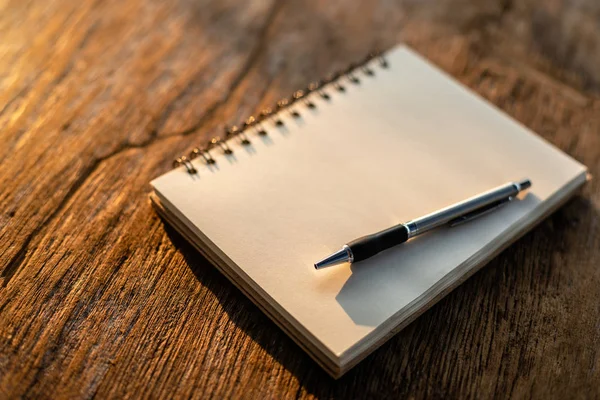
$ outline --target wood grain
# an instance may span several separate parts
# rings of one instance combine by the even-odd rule
[[[387,48],[400,41],[408,43],[454,77],[586,165],[597,178],[600,174],[600,5],[592,0],[543,0],[339,1],[128,0],[122,1],[63,0],[44,2],[5,0],[0,2],[0,361],[0,398],[182,397],[217,398],[443,397],[600,398],[600,185],[593,179],[583,192],[337,382],[331,379],[232,285],[156,216],[147,199],[150,180],[168,170],[173,157],[220,133],[225,122],[235,122],[309,82],[364,56],[374,47]]]

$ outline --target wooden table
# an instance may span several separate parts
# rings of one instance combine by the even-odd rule
[[[600,5],[595,1],[491,0],[397,1],[330,1],[70,0],[50,1],[3,0],[0,10],[0,397],[203,397],[287,398],[294,397],[492,397],[600,397],[600,183],[593,179],[579,195],[337,382],[330,378],[243,295],[156,216],[147,199],[151,179],[169,170],[172,158],[220,133],[225,122],[235,122],[315,79],[360,58],[376,47],[384,49],[404,40],[454,77],[584,164],[600,178]]]

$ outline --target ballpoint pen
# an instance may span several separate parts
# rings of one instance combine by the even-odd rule
[[[526,179],[517,182],[511,182],[419,218],[392,227],[376,233],[358,238],[345,245],[339,250],[313,265],[318,269],[347,262],[352,263],[364,260],[373,256],[382,251],[402,243],[416,236],[440,226],[448,224],[454,226],[478,217],[499,207],[513,200],[518,193],[529,188],[531,184],[530,180]]]

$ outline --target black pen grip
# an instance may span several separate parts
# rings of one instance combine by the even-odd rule
[[[402,224],[400,224],[379,232],[358,238],[347,244],[351,250],[354,258],[353,262],[358,262],[373,256],[378,253],[408,240],[408,229]]]

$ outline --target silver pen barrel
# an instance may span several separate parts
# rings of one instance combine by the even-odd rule
[[[404,224],[408,230],[408,237],[411,238],[435,228],[446,224],[454,219],[477,210],[493,203],[508,199],[511,199],[521,191],[530,187],[531,183],[528,179],[522,181],[509,183],[490,190],[422,217],[409,221]]]

